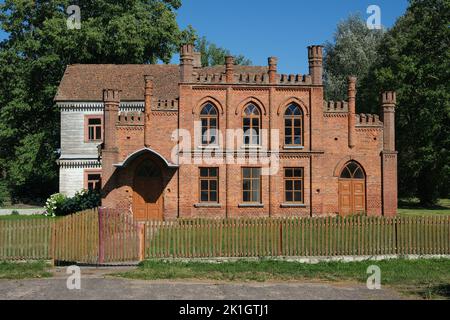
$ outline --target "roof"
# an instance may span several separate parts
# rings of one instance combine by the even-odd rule
[[[131,64],[118,65],[114,64],[77,64],[67,66],[55,97],[55,101],[85,101],[94,102],[103,100],[103,89],[118,89],[122,91],[121,96],[122,101],[144,101],[144,75],[154,76],[154,98],[162,100],[174,100],[178,98],[178,85],[180,77],[178,65],[151,65],[147,64],[143,65]],[[251,73],[258,74],[267,73],[268,67],[248,66],[234,66],[235,73]],[[212,74],[213,73],[225,73],[225,65],[195,69],[195,72]]]
[[[93,64],[68,65],[62,79],[55,97],[55,101],[103,101],[103,89],[117,89],[122,90],[121,95],[121,101],[140,101],[144,100],[144,76],[149,75],[154,77],[154,96],[163,100],[172,100],[178,97],[179,65],[133,65]]]

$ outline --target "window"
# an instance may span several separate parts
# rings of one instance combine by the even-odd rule
[[[340,178],[343,179],[365,179],[365,175],[360,165],[354,161],[350,161],[346,166],[341,173]]]
[[[218,203],[218,182],[219,184],[218,168],[200,168],[200,202],[207,203]]]
[[[261,203],[261,168],[242,168],[243,193],[243,203]]]
[[[102,139],[102,116],[86,116],[85,121],[85,138],[86,142],[97,141],[101,141]]]
[[[95,171],[86,171],[85,174],[85,189],[90,191],[95,190],[100,191],[101,189],[101,172]]]
[[[299,106],[295,104],[291,104],[286,110],[284,115],[285,127],[285,145],[290,146],[303,146],[303,115],[301,110]]]
[[[260,145],[260,130],[261,126],[260,111],[255,105],[251,104],[244,109],[243,118],[244,143],[244,145]]]
[[[213,145],[218,143],[217,135],[218,127],[218,113],[216,107],[209,103],[202,108],[200,115],[202,135],[202,145]]]
[[[303,190],[304,172],[303,168],[285,168],[284,171],[285,198],[285,202],[290,203],[304,203]]]

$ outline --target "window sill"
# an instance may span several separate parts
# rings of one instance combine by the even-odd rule
[[[261,149],[264,148],[260,145],[243,145],[242,144],[241,149]]]
[[[220,203],[198,203],[193,205],[195,206],[193,207],[198,208],[220,208],[222,207]]]
[[[201,149],[220,149],[220,146],[216,145],[210,145],[212,146],[206,145],[204,146],[199,146],[196,148]]]
[[[99,144],[103,143],[103,140],[85,140],[85,143],[95,144]]]
[[[264,204],[254,203],[242,203],[244,204],[239,204],[238,207],[241,208],[264,208]]]
[[[283,203],[279,206],[282,208],[305,208],[307,207],[306,204],[296,203]]]
[[[302,150],[306,148],[303,146],[289,146],[285,145],[284,147],[283,145],[283,149],[290,150]]]

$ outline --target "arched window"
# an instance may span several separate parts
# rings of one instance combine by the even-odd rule
[[[202,145],[214,145],[218,143],[217,135],[218,133],[218,112],[216,107],[210,103],[207,103],[202,109],[200,115],[202,135]]]
[[[341,173],[340,178],[343,179],[365,179],[365,175],[363,170],[360,165],[356,162],[354,161],[350,161],[346,166]]]
[[[295,104],[290,104],[286,110],[284,115],[285,127],[285,145],[290,146],[303,146],[303,114],[299,106]]]
[[[243,121],[244,141],[244,145],[260,145],[260,133],[261,123],[260,110],[254,104],[250,104],[244,109],[243,116]]]

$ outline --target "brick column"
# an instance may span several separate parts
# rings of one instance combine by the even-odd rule
[[[153,77],[149,76],[145,76],[145,98],[144,121],[144,143],[145,147],[150,148],[151,142],[151,124],[152,126],[151,119],[151,104],[153,96]]]
[[[315,85],[322,85],[323,83],[323,46],[315,45],[313,46],[309,46],[308,49],[309,71],[310,74],[312,79],[312,83]]]
[[[194,49],[192,44],[186,44],[181,47],[180,54],[180,78],[181,82],[186,83],[192,82],[192,76],[194,65]]]
[[[395,116],[396,96],[396,92],[384,92],[382,95],[383,126],[383,150],[381,155],[382,159],[382,166],[383,214],[385,216],[395,216],[397,212],[398,198],[397,169],[397,153],[395,150]]]
[[[268,72],[269,76],[269,83],[271,84],[275,84],[277,79],[277,65],[278,59],[275,57],[269,57],[268,60],[268,64],[269,68]]]
[[[234,57],[232,56],[227,56],[226,59],[225,63],[226,69],[226,82],[229,83],[233,83],[234,81]]]
[[[355,130],[356,96],[356,77],[350,76],[348,79],[348,144],[349,148],[354,148],[355,146]]]

